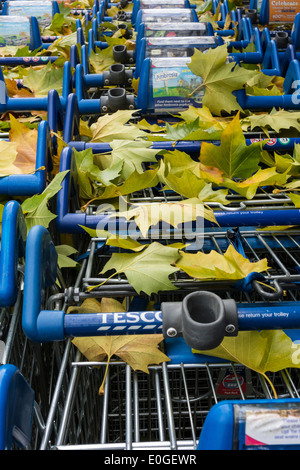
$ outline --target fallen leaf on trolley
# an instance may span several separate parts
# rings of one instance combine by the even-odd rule
[[[198,252],[195,254],[181,252],[181,258],[176,262],[176,266],[188,274],[188,275],[197,279],[238,280],[244,278],[254,271],[259,273],[267,271],[269,269],[267,259],[265,258],[253,263],[251,262],[237,251],[231,244],[229,246],[225,253],[221,254],[214,250],[209,253]]]
[[[99,362],[107,359],[107,365],[103,380],[99,390],[100,395],[104,393],[104,385],[109,366],[110,361],[113,356],[117,356],[124,361],[135,371],[149,372],[148,366],[168,361],[169,359],[158,347],[163,339],[163,335],[159,334],[152,334],[150,335],[135,335],[92,337],[73,338],[73,343],[88,361],[94,361]],[[94,313],[125,312],[124,305],[114,299],[104,298],[99,302],[95,299],[86,299],[80,307],[73,307],[69,308],[67,313]]]
[[[12,98],[26,98],[31,97],[33,96],[32,92],[28,89],[23,87],[18,87],[17,81],[13,79],[5,79],[5,82],[8,96]]]
[[[103,268],[102,273],[114,271],[104,282],[118,274],[124,273],[128,281],[133,287],[137,293],[145,292],[145,294],[150,295],[164,290],[166,291],[175,290],[176,288],[170,279],[170,275],[179,269],[174,265],[180,257],[178,249],[171,246],[165,246],[157,242],[153,242],[141,252],[135,253],[113,253],[109,260]],[[98,287],[93,285],[93,288]]]
[[[17,120],[17,119],[10,114],[10,119],[11,127],[9,133],[10,141],[16,144],[16,148],[17,152],[16,159],[14,163],[21,171],[21,173],[31,173],[35,170],[36,164],[37,143],[37,139],[38,133],[36,129],[31,129]]]

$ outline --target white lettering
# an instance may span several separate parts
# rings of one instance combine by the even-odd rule
[[[132,313],[128,312],[127,315],[128,323],[134,323],[139,321],[139,317],[138,314],[134,313]]]
[[[154,322],[154,318],[152,317],[151,319],[147,319],[146,314],[150,312],[142,312],[140,317],[142,321],[147,322]]]
[[[120,313],[115,313],[114,316],[114,323],[125,323],[125,319],[123,317],[124,314]]]

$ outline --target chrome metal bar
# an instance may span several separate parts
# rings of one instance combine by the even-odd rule
[[[131,369],[129,365],[126,365],[126,450],[131,450],[132,448],[132,420],[131,422],[132,416],[132,400],[131,379]]]
[[[100,441],[101,445],[106,443],[106,438],[108,430],[108,407],[109,403],[110,381],[110,368],[108,368],[105,382],[104,387],[103,403],[102,408],[102,415],[101,426]],[[82,362],[78,364],[82,365]]]
[[[194,442],[194,446],[195,450],[197,446],[195,431],[193,424],[193,419],[192,414],[189,397],[188,389],[185,375],[185,371],[182,363],[180,366],[182,375],[186,399],[190,421],[191,426],[192,436]]]
[[[46,450],[48,446],[50,437],[54,423],[54,418],[56,411],[59,398],[61,391],[62,384],[65,377],[65,372],[68,365],[69,361],[70,350],[72,345],[70,340],[67,340],[66,346],[62,360],[61,368],[57,380],[56,385],[53,396],[46,423],[45,432],[41,441],[40,450]]]
[[[172,407],[170,387],[168,377],[168,371],[166,363],[162,364],[163,377],[164,389],[165,393],[166,409],[168,425],[169,435],[170,436],[171,448],[173,450],[177,450],[176,434],[175,429],[173,413]]]

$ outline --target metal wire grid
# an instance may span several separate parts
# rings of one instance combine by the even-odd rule
[[[265,258],[268,260],[269,271],[265,275],[266,283],[271,285],[276,280],[283,288],[288,287],[297,291],[300,278],[300,230],[271,231],[241,230],[240,233],[246,257],[253,263]],[[113,251],[107,247],[98,248],[102,240],[92,237],[87,252],[88,256],[82,265],[82,280],[79,288],[81,297],[87,295],[88,287],[94,287],[92,295],[110,295],[114,296],[130,294],[134,294],[134,290],[122,273],[109,279],[111,273],[99,274],[103,269],[106,263],[110,258]],[[170,276],[171,281],[180,290],[193,290],[198,288],[215,289],[226,289],[234,284],[227,281],[203,281],[191,278],[179,270]],[[205,253],[215,250],[219,253],[224,253],[228,247],[230,242],[225,230],[216,231],[205,231],[203,238],[199,238],[201,249],[196,250]],[[102,282],[102,286],[96,287]]]
[[[284,209],[286,210],[295,208],[287,192],[273,192],[274,188],[269,187],[267,188],[259,188],[255,196],[249,200],[229,190],[227,198],[228,204],[225,205],[219,202],[207,201],[205,204],[212,209],[232,212],[244,210],[259,210]],[[184,197],[172,191],[163,189],[163,185],[159,183],[156,187],[143,189],[144,190],[137,191],[127,196],[127,204],[129,205],[139,204],[164,203],[171,203],[182,201]],[[87,209],[89,215],[96,215],[99,211],[99,205],[94,204],[90,204]]]
[[[205,357],[200,361],[181,363],[164,363],[159,366],[149,366],[149,374],[135,372],[125,363],[116,359],[111,361],[108,367],[103,396],[98,393],[105,373],[107,362],[88,362],[69,340],[66,347],[49,412],[40,449],[58,449],[65,450],[80,449],[121,450],[161,449],[168,450],[195,449],[207,414],[213,405],[223,399],[263,399],[274,398],[268,381],[262,376],[240,365]],[[291,368],[269,375],[279,398],[298,398],[300,394],[300,378],[298,369]],[[236,291],[222,291],[223,297],[234,298],[238,303],[263,301],[257,293],[247,293]],[[157,302],[181,300],[186,290],[161,293],[152,297]],[[77,288],[81,285],[86,269],[81,269],[74,287],[76,303],[80,304],[84,297],[77,296]],[[299,295],[297,289],[285,291],[285,300],[295,301]],[[49,302],[48,308],[55,300],[55,295]],[[86,258],[83,264],[84,268],[89,262]],[[127,299],[129,304],[131,294]]]
[[[52,410],[46,428],[46,439],[42,444],[41,449],[81,450],[86,449],[111,450],[130,450],[155,449],[172,450],[195,449],[207,414],[214,404],[224,399],[263,399],[274,398],[268,383],[264,377],[247,369],[240,365],[230,363],[174,364],[149,367],[149,374],[132,371],[128,365],[118,361],[110,363],[103,396],[98,396],[98,390],[103,378],[106,363],[86,363],[70,344],[67,352],[69,357],[65,370],[72,374],[66,391],[61,386],[57,394],[57,401],[53,403]],[[269,375],[275,387],[279,398],[299,398],[299,370],[291,369]],[[53,418],[58,429],[57,435],[53,437],[51,430]]]

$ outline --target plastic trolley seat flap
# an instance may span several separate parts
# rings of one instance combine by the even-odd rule
[[[0,367],[0,450],[10,450],[14,444],[19,448],[23,448],[29,445],[31,437],[34,402],[34,392],[28,384],[18,369],[14,365],[8,364]]]
[[[291,450],[300,450],[300,399],[286,399],[266,400],[262,399],[260,400],[225,400],[218,403],[211,408],[207,416],[201,432],[197,449],[202,450]]]
[[[134,2],[131,17],[131,22],[134,26],[138,13],[142,10],[153,9],[159,9],[164,8],[162,9],[179,8],[190,8],[189,2],[186,0],[159,0],[161,1],[155,0],[139,0]]]
[[[138,32],[139,25],[143,23],[158,22],[170,22],[168,23],[177,22],[185,22],[183,23],[192,22],[199,22],[199,20],[196,11],[192,9],[186,9],[175,8],[171,9],[156,9],[140,10],[137,15],[136,19],[135,28]]]
[[[10,16],[3,16],[3,14],[0,18],[0,47],[11,46],[29,46],[30,50],[40,49],[43,46],[40,33],[38,22],[36,17]]]
[[[147,58],[160,58],[191,57],[194,53],[195,48],[203,52],[210,48],[214,48],[223,44],[222,40],[213,36],[186,37],[174,38],[170,37],[164,38],[141,38],[136,56],[135,78],[139,77],[143,61]]]

